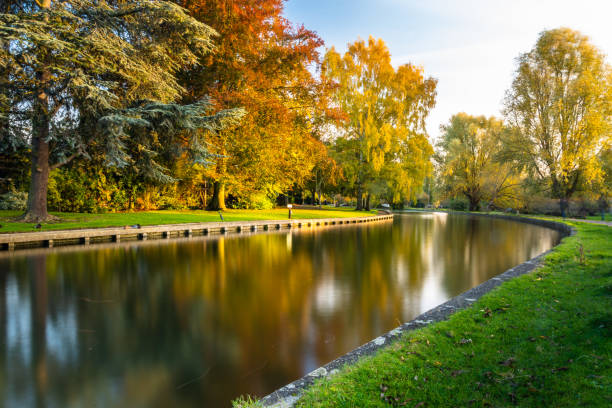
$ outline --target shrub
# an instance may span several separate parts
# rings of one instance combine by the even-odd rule
[[[255,193],[250,196],[244,204],[246,208],[262,210],[268,210],[274,208],[274,201],[268,197],[265,193]]]
[[[0,196],[0,210],[18,210],[22,211],[26,209],[27,205],[28,193],[19,191],[10,191]]]
[[[469,208],[469,204],[467,200],[462,198],[453,198],[455,199],[451,199],[449,205],[450,209],[458,211],[465,211]]]
[[[177,195],[167,194],[162,193],[157,200],[156,207],[161,210],[181,210],[186,208],[184,202]]]
[[[530,199],[526,204],[526,212],[533,214],[537,214],[557,216],[561,215],[559,200],[555,199],[537,196]],[[597,201],[584,198],[571,199],[568,206],[567,215],[571,217],[585,217],[591,215],[595,215],[599,214],[599,206]]]

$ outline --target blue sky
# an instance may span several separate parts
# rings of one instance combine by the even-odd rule
[[[318,33],[328,47],[335,46],[338,51],[344,52],[348,43],[360,38],[367,39],[370,35],[384,40],[390,49],[394,65],[410,62],[424,67],[425,74],[439,79],[437,104],[428,119],[427,128],[432,138],[440,134],[439,126],[447,121],[452,114],[463,111],[475,115],[499,115],[505,91],[510,86],[517,56],[533,47],[541,30],[565,26],[578,30],[589,36],[594,44],[609,56],[612,52],[612,0],[371,0],[287,0],[285,15],[292,23],[302,24]]]

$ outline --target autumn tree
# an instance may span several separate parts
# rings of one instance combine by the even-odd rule
[[[47,190],[50,171],[78,157],[87,157],[92,150],[99,149],[105,153],[107,165],[122,167],[130,165],[150,178],[165,181],[171,179],[156,159],[158,150],[181,146],[197,161],[203,161],[209,156],[202,134],[196,129],[219,130],[239,117],[241,111],[227,111],[211,116],[212,104],[204,98],[185,106],[176,103],[184,90],[175,77],[177,70],[187,65],[196,65],[199,57],[210,52],[215,31],[187,15],[183,9],[167,1],[102,2],[86,0],[53,1],[40,0],[0,15],[0,69],[3,73],[0,96],[0,115],[8,126],[2,137],[2,148],[31,147],[31,178],[27,212],[23,219],[29,221],[43,221],[51,218],[47,212]]]
[[[370,37],[368,41],[359,40],[349,45],[347,52],[343,56],[333,48],[327,51],[322,65],[321,76],[338,84],[333,96],[333,102],[349,116],[345,126],[338,126],[336,146],[342,157],[341,163],[348,180],[352,182],[356,191],[358,209],[369,206],[370,194],[382,179],[391,191],[394,201],[410,198],[409,194],[416,193],[427,173],[431,171],[429,160],[433,150],[426,137],[424,121],[435,102],[436,80],[424,76],[422,68],[407,64],[395,70],[391,64],[390,54],[384,42]]]
[[[225,195],[229,193],[247,200],[250,195],[263,193],[272,197],[288,189],[296,183],[302,185],[310,175],[315,163],[310,153],[319,142],[314,121],[325,109],[325,85],[312,75],[311,68],[317,65],[319,57],[317,49],[324,43],[315,33],[300,26],[293,26],[283,15],[284,0],[178,0],[194,17],[217,30],[220,35],[216,40],[217,48],[215,53],[203,58],[201,66],[183,73],[182,82],[189,92],[187,101],[197,100],[207,93],[212,96],[218,110],[244,106],[249,113],[239,128],[210,135],[209,142],[213,152],[220,156],[216,166],[208,169],[205,174],[213,180],[214,190],[208,209],[225,209]]]
[[[513,130],[505,140],[505,158],[529,173],[531,177],[542,184],[554,198],[558,198],[563,215],[571,196],[583,186],[600,178],[602,173],[598,158],[600,152],[610,146],[611,136],[612,90],[612,75],[610,66],[605,63],[604,55],[582,34],[566,27],[542,32],[534,48],[518,57],[518,66],[511,89],[507,93],[505,104],[505,115]]]
[[[329,148],[325,143],[313,143],[313,148],[310,156],[314,159],[314,165],[310,179],[305,183],[305,187],[310,191],[313,205],[317,203],[321,206],[323,190],[327,187],[335,187],[343,177],[342,169],[330,153]]]
[[[499,158],[497,154],[501,148],[501,141],[502,135],[505,130],[503,122],[495,117],[471,116],[464,113],[459,113],[451,117],[449,123],[441,126],[442,134],[441,138],[437,145],[437,152],[436,159],[440,167],[440,175],[447,195],[453,196],[462,195],[469,201],[469,210],[474,211],[479,209],[481,201],[487,201],[489,205],[497,204],[513,196],[519,185],[519,181],[513,167]]]

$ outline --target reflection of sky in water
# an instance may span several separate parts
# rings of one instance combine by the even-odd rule
[[[559,237],[553,232],[525,224],[442,213],[397,216],[394,222],[301,231],[282,231],[246,236],[204,237],[181,241],[153,241],[85,248],[61,248],[37,252],[37,256],[14,255],[0,260],[0,284],[0,339],[0,406],[179,406],[183,407],[228,406],[230,400],[242,394],[263,395],[303,375],[450,298],[551,247]]]
[[[76,361],[78,356],[77,322],[74,305],[68,305],[66,309],[62,311],[60,316],[56,319],[47,318],[45,326],[46,334],[46,348],[48,353],[54,356],[58,363],[67,364],[71,360]]]
[[[344,302],[343,301],[348,292],[341,287],[341,284],[330,278],[326,278],[321,282],[319,284],[315,291],[315,307],[317,312],[323,316],[331,316],[337,309],[342,307]]]
[[[448,298],[445,292],[440,284],[440,278],[434,274],[430,274],[425,280],[423,284],[421,300],[420,305],[420,309],[424,311],[428,310],[436,306],[440,303],[440,299]]]
[[[20,296],[15,275],[9,275],[7,280],[6,289],[6,307],[7,311],[6,322],[6,347],[10,351],[12,360],[17,356],[22,360],[24,364],[30,364],[32,359],[31,354],[31,340],[32,334],[30,310],[31,309],[29,296]]]

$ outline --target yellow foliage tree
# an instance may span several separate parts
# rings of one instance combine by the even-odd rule
[[[344,172],[356,189],[358,209],[363,209],[363,197],[366,192],[365,206],[369,208],[369,197],[375,185],[384,182],[391,198],[396,202],[407,199],[420,188],[426,175],[431,171],[430,156],[434,153],[425,133],[425,118],[435,103],[437,80],[424,77],[422,68],[407,64],[395,70],[392,65],[389,51],[383,40],[370,37],[368,41],[359,40],[349,45],[347,52],[342,56],[333,48],[327,51],[322,66],[322,79],[334,81],[337,85],[333,98],[338,107],[344,111],[348,118],[344,126],[339,127],[336,146],[342,149],[342,164]]]
[[[561,212],[565,213],[567,202],[576,191],[590,184],[597,184],[603,175],[598,155],[611,144],[612,82],[612,72],[602,53],[590,43],[588,37],[566,27],[542,32],[534,48],[518,57],[518,66],[512,86],[508,92],[505,103],[506,117],[513,129],[505,139],[505,158],[520,167],[527,170],[534,179],[543,183],[553,197],[560,200]]]
[[[440,166],[440,171],[447,195],[453,196],[462,195],[468,199],[470,211],[478,210],[481,201],[487,201],[489,207],[494,206],[499,207],[515,199],[519,181],[511,165],[497,160],[496,153],[501,149],[501,137],[505,129],[502,121],[494,117],[487,118],[483,116],[476,117],[460,113],[453,116],[448,124],[441,127],[443,133],[442,138],[438,144],[438,153],[436,158]]]

